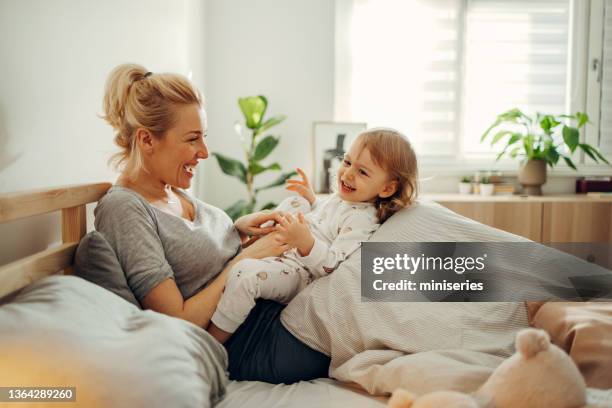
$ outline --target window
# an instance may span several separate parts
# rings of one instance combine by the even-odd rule
[[[591,18],[589,63],[588,80],[588,95],[587,110],[595,126],[587,134],[587,142],[600,148],[603,154],[608,156],[612,154],[612,0],[592,0],[590,14]]]
[[[460,160],[483,158],[489,163],[494,155],[488,144],[479,144],[480,137],[499,112],[517,107],[527,112],[564,113],[568,107],[568,53],[570,41],[570,0],[337,0],[336,119],[367,122],[369,126],[390,126],[400,129],[410,136],[420,156]]]

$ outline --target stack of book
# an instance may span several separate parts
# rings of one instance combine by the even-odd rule
[[[504,176],[501,172],[497,172],[496,173],[479,171],[474,178],[475,183],[474,188],[474,193],[479,195],[480,191],[479,184],[478,184],[483,177],[487,177],[490,183],[494,184],[494,195],[511,195],[515,194],[518,190],[517,183],[517,178],[514,176]]]
[[[612,177],[604,176],[602,177],[581,177],[577,178],[576,183],[576,193],[612,193]]]

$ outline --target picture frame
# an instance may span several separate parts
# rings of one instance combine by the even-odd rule
[[[341,156],[345,153],[358,134],[367,129],[367,123],[355,122],[313,121],[311,153],[312,167],[311,181],[314,191],[319,194],[332,193],[334,184],[333,180],[337,167],[342,160]]]

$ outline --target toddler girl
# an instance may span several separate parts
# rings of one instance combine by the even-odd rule
[[[324,199],[317,199],[304,172],[297,168],[302,180],[288,180],[287,188],[300,194],[284,201],[278,209],[284,212],[283,218],[276,226],[276,238],[279,242],[288,243],[292,248],[281,257],[258,259],[246,259],[237,263],[231,271],[223,294],[212,317],[209,332],[221,342],[227,340],[246,318],[258,297],[287,303],[300,291],[315,279],[331,273],[348,257],[358,249],[384,221],[396,212],[410,205],[416,196],[417,165],[416,156],[407,138],[396,130],[382,128],[375,128],[361,133],[351,146],[337,172],[337,192]]]

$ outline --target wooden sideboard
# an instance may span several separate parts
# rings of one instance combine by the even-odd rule
[[[612,242],[612,197],[595,197],[583,195],[556,195],[535,197],[494,195],[490,196],[450,194],[423,194],[421,198],[435,201],[457,213],[480,222],[530,239],[539,242]]]

